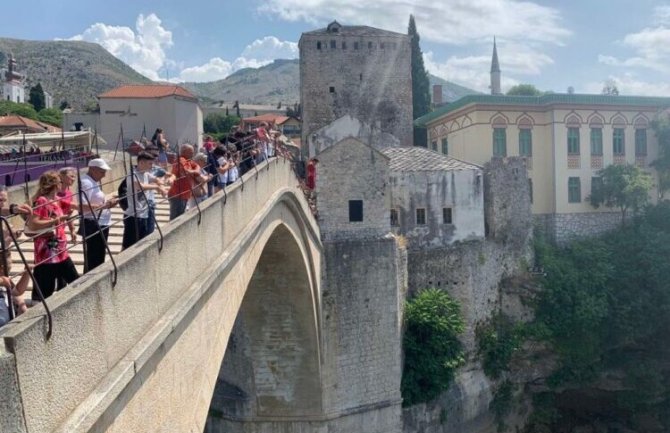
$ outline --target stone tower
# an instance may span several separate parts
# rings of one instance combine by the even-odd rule
[[[375,128],[393,134],[403,146],[411,146],[413,138],[411,63],[410,39],[407,35],[365,26],[343,26],[334,20],[326,28],[303,33],[299,41],[300,57],[300,89],[303,118],[302,143],[306,144],[311,134],[341,117],[348,114]]]
[[[3,87],[3,94],[5,99],[14,102],[21,103],[25,103],[24,75],[16,71],[17,63],[11,52],[8,61],[8,68],[5,74],[5,81]]]
[[[496,43],[494,36],[494,41],[492,58],[490,75],[491,85],[490,83],[491,95],[501,95],[501,72],[498,57]]]

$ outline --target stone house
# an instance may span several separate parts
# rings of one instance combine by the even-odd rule
[[[315,156],[327,148],[340,141],[349,137],[353,137],[379,150],[387,147],[400,146],[398,138],[387,132],[374,127],[356,118],[349,114],[346,114],[312,133],[308,138],[306,149],[310,158]]]
[[[359,239],[380,237],[390,233],[389,210],[390,206],[389,171],[389,158],[377,150],[355,138],[346,138],[331,146],[318,155],[319,163],[317,170],[316,191],[319,224],[323,240]]]
[[[326,28],[303,33],[299,41],[300,59],[300,92],[303,119],[302,134],[302,143],[307,145],[307,139],[313,133],[328,124],[348,114],[376,128],[384,130],[397,137],[401,145],[409,146],[413,145],[411,61],[410,39],[408,35],[364,26],[344,26],[333,20]]]
[[[390,175],[391,195],[390,222],[393,232],[406,236],[409,249],[444,247],[454,242],[485,238],[484,211],[484,187],[481,167],[419,147],[385,148],[382,153],[390,158]]]
[[[151,85],[124,85],[99,95],[100,114],[99,127],[98,131],[108,144],[113,146],[117,143],[121,126],[124,133],[124,143],[128,144],[131,140],[140,138],[144,131],[150,140],[156,128],[162,128],[166,138],[171,145],[178,145],[183,143],[202,144],[203,127],[203,116],[196,97],[181,86],[175,85],[153,84]]]

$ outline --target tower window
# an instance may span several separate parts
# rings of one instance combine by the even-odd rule
[[[416,211],[416,225],[425,225],[426,223],[426,212],[425,208],[417,208]]]
[[[347,49],[347,45],[345,41],[343,41],[342,44],[342,49],[345,50]]]
[[[444,208],[443,209],[443,224],[452,224],[452,208],[446,207]]]
[[[359,48],[359,42],[355,41],[353,46],[354,50],[358,50]]]
[[[382,42],[380,44],[380,49],[384,49],[385,48],[385,44],[386,43]]]
[[[330,86],[329,88],[329,92],[331,93],[335,93],[335,88],[334,86]]]
[[[372,49],[373,48],[373,44],[372,42],[368,42],[368,49]]]
[[[363,200],[349,200],[349,222],[363,222]]]
[[[321,50],[322,49],[322,45],[320,41],[318,41],[317,44],[317,50]]]
[[[336,49],[336,42],[335,40],[331,40],[330,43],[330,48],[332,49]]]
[[[398,210],[396,209],[391,209],[390,212],[390,224],[392,227],[396,227],[399,226],[399,217]]]

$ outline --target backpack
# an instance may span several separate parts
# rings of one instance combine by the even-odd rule
[[[127,194],[127,178],[124,178],[122,182],[121,181],[117,189],[117,193],[119,200],[119,205],[122,210],[127,210],[129,206]]]

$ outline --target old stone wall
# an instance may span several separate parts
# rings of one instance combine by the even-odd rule
[[[396,417],[394,420],[377,421],[348,431],[359,432],[400,433],[400,411],[401,343],[399,313],[400,303],[399,272],[398,265],[403,266],[403,254],[397,250],[395,241],[391,236],[374,240],[330,242],[324,243],[324,271],[322,283],[323,310],[322,314],[323,350],[323,370],[324,408],[327,413],[348,413],[367,407],[390,408]]]
[[[300,61],[301,99],[303,119],[302,142],[307,145],[309,135],[347,113],[368,124],[386,131],[397,137],[402,145],[409,146],[413,141],[412,89],[411,78],[411,50],[408,36],[375,29],[365,35],[354,35],[319,33],[304,33],[300,42]]]
[[[390,224],[388,212],[390,196],[388,182],[388,158],[376,150],[353,138],[348,138],[330,147],[320,154],[317,169],[316,191],[318,220],[323,240],[334,240],[354,238],[373,238],[382,236],[390,232]],[[363,221],[350,221],[349,201],[362,200]]]
[[[513,243],[518,246],[524,245],[532,234],[529,229],[532,225],[532,221],[530,197],[530,188],[527,172],[523,158],[517,157],[507,157],[505,158],[494,158],[484,167],[484,200],[487,237],[496,241],[506,243]]]
[[[309,135],[307,138],[308,142],[308,154],[310,158],[316,156],[329,147],[346,138],[351,137],[356,138],[370,146],[379,150],[388,147],[396,147],[400,145],[400,141],[393,135],[372,125],[364,123],[348,114],[337,119]]]
[[[534,216],[534,224],[549,240],[560,245],[575,239],[583,238],[600,235],[621,225],[621,212],[592,212],[589,213],[542,214]]]

